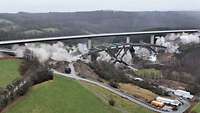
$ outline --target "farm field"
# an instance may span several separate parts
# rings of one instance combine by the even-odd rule
[[[20,77],[19,71],[18,70],[20,61],[15,59],[7,59],[3,60],[0,60],[0,87],[4,87],[15,79]]]
[[[121,82],[120,87],[121,90],[130,94],[137,97],[138,98],[140,98],[149,102],[150,101],[154,100],[158,95],[157,95],[154,93],[150,91],[139,87],[132,84],[122,84]]]

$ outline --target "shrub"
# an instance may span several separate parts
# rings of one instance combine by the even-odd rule
[[[30,60],[24,60],[21,65],[20,67],[20,71],[23,77],[27,79],[28,77],[30,81],[31,80],[32,83],[35,84],[41,83],[46,81],[54,79],[53,78],[53,72],[50,71],[48,67],[47,63],[40,63],[37,58],[33,58]]]
[[[94,70],[94,72],[98,74],[100,78],[110,81],[123,82],[130,82],[129,79],[122,70],[116,67],[115,66],[114,64],[104,61],[100,61],[98,62],[94,62],[88,65]]]
[[[115,100],[112,98],[110,98],[108,102],[109,102],[109,105],[114,106],[115,106]]]
[[[132,81],[132,83],[142,88],[147,89],[159,95],[166,96],[168,96],[168,93],[155,85],[150,83],[146,81],[141,82],[139,81]]]
[[[109,85],[114,88],[119,88],[119,84],[115,81],[111,81],[110,83],[109,81]]]

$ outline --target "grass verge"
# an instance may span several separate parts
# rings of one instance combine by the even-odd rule
[[[113,107],[117,110],[118,110],[122,113],[155,113],[151,111],[150,111],[147,109],[134,103],[127,100],[115,94],[114,94],[107,90],[102,88],[95,85],[89,84],[90,83],[81,82],[87,89],[91,91],[102,100],[105,104],[109,105],[108,100],[113,99],[115,102],[115,106]]]
[[[197,104],[197,105],[193,107],[192,112],[193,113],[200,113],[200,103]]]

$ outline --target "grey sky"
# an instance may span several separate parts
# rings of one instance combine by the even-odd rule
[[[17,12],[21,11],[32,12],[56,12],[81,11],[102,10],[112,10],[133,11],[155,11],[182,10],[196,10],[200,11],[200,0],[0,0],[0,12]]]

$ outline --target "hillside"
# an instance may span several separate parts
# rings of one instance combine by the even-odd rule
[[[54,80],[42,83],[32,87],[25,96],[20,97],[12,103],[9,104],[7,108],[4,109],[3,113],[125,113],[123,112],[130,113],[137,113],[138,110],[142,113],[152,113],[152,112],[136,104],[126,100],[108,91],[97,86],[92,85],[87,83],[80,83],[76,81],[57,75],[55,75]],[[2,60],[0,63],[0,69],[2,73],[0,77],[2,82],[0,82],[1,84],[4,83],[2,86],[4,86],[9,83],[14,79],[19,76],[18,69],[19,61],[13,60]],[[116,105],[113,107],[109,105],[108,100],[112,97],[116,101]],[[9,75],[13,75],[10,78]],[[9,70],[12,69],[12,71]]]
[[[83,83],[82,85],[86,85],[86,87],[90,87],[90,89],[87,89],[82,86],[77,82],[68,79],[64,77],[56,76],[55,75],[55,80],[51,81],[34,86],[28,93],[25,97],[23,97],[7,108],[4,112],[9,113],[122,113],[120,112],[125,111],[128,113],[137,113],[137,109],[138,110],[142,113],[151,113],[151,111],[149,111],[135,104],[125,100],[120,97],[110,93],[110,92],[98,87]],[[108,101],[101,98],[105,98],[109,99],[108,97],[109,95],[113,97],[117,102],[117,103],[116,107],[112,107],[106,102]],[[91,91],[95,93],[93,94],[94,93],[89,92]],[[94,94],[97,93],[98,93],[98,95]],[[96,89],[95,91],[93,90]]]
[[[78,83],[63,77],[55,77],[54,81],[47,82],[40,85],[34,86],[25,97],[21,100],[15,103],[16,105],[11,106],[7,109],[9,109],[7,113],[110,113],[115,112],[117,113],[117,111],[106,105],[100,101],[97,97],[81,86]],[[88,101],[83,101],[83,100],[87,100]]]
[[[43,37],[54,36],[71,35],[86,34],[97,33],[116,32],[120,32],[139,31],[143,30],[166,29],[181,29],[200,28],[200,12],[172,12],[174,11],[168,12],[131,12],[109,11],[93,11],[89,12],[59,13],[56,12],[46,13],[25,13],[23,12],[15,14],[8,14],[6,13],[0,14],[0,40],[6,40],[15,39],[28,38]]]
[[[199,72],[200,68],[199,67],[200,63],[199,59],[200,53],[200,45],[198,44],[189,44],[187,45],[183,45],[179,47],[179,49],[180,53],[178,53],[174,54],[174,56],[170,58],[173,63],[168,65],[170,66],[165,68],[164,68],[161,70],[165,79],[173,80],[188,84],[189,85],[185,88],[194,94],[199,95],[200,93],[200,76]]]

